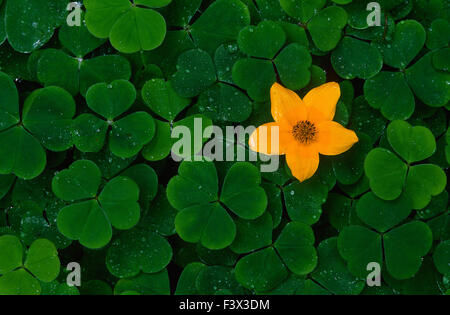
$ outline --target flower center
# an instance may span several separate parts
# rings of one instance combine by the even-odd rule
[[[314,124],[309,121],[305,120],[304,121],[300,121],[293,127],[292,132],[293,135],[295,139],[301,143],[306,144],[312,143],[316,140],[317,130],[317,129]]]

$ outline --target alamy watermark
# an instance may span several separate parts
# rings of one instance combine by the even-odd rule
[[[81,26],[81,3],[77,2],[69,2],[67,6],[67,11],[71,11],[68,15],[66,19],[67,25],[72,27],[73,26]]]
[[[66,281],[67,285],[71,287],[76,286],[78,287],[81,286],[81,267],[79,263],[75,262],[71,262],[67,265],[66,270],[71,271],[67,276]]]
[[[381,286],[381,267],[379,263],[375,262],[371,262],[367,265],[366,270],[371,272],[367,275],[366,281],[368,286],[371,287],[377,286],[377,287]]]
[[[171,137],[178,140],[173,144],[171,152],[172,159],[177,162],[184,160],[193,161],[201,161],[205,160],[216,161],[248,161],[252,162],[261,161],[260,168],[261,172],[275,172],[279,167],[279,155],[270,155],[254,152],[246,146],[247,140],[253,134],[256,129],[254,126],[242,127],[244,126],[225,126],[225,133],[221,127],[213,125],[203,128],[203,120],[200,118],[194,118],[194,126],[193,130],[185,126],[175,126],[172,130]],[[268,136],[270,140],[271,147],[268,152],[278,152],[279,140],[279,128],[275,126],[271,127],[259,126],[258,131],[259,147],[266,147]],[[204,145],[203,144],[203,139],[209,139]]]
[[[367,19],[367,23],[369,27],[376,26],[381,26],[381,7],[379,3],[377,2],[371,2],[369,3],[368,4],[366,10],[372,12],[368,15]]]

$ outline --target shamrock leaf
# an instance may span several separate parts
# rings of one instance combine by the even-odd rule
[[[205,295],[220,294],[223,290],[224,294],[244,294],[244,289],[236,280],[233,268],[222,266],[209,266],[201,270],[195,280],[195,286],[198,293]]]
[[[414,96],[406,81],[404,74],[399,72],[385,72],[383,71],[366,81],[364,85],[364,94],[367,101],[373,108],[380,109],[383,116],[390,120],[401,119],[406,119],[410,118],[414,111],[415,107],[415,101]]]
[[[314,44],[322,51],[330,51],[336,47],[341,38],[343,29],[347,23],[347,14],[345,10],[337,6],[331,6],[321,11],[312,18],[308,25],[308,29],[310,32]]]
[[[208,249],[221,249],[230,245],[236,237],[236,226],[233,220],[224,207],[229,209],[243,219],[256,219],[264,213],[267,205],[267,198],[263,189],[259,185],[261,181],[259,173],[255,167],[248,163],[235,163],[228,172],[225,178],[220,196],[218,192],[218,181],[216,168],[212,162],[193,162],[183,161],[179,168],[179,174],[170,180],[167,187],[167,196],[170,203],[174,208],[180,211],[175,218],[176,229],[181,238],[189,242],[199,242]]]
[[[197,110],[201,113],[218,121],[231,122],[243,122],[250,116],[252,109],[252,104],[247,95],[235,87],[224,83],[217,83],[200,95],[197,102],[194,107]]]
[[[115,80],[121,79],[126,80],[130,79],[131,75],[131,68],[129,63],[124,57],[116,55],[109,55],[101,56],[86,60],[70,56],[60,50],[52,49],[47,49],[36,52],[32,54],[28,62],[28,66],[35,75],[37,80],[41,82],[44,86],[58,86],[64,88],[73,95],[80,93],[85,97],[88,88],[96,83],[110,83]]]
[[[34,1],[19,0],[15,1],[6,1],[6,7],[5,18],[4,18],[6,34],[10,45],[17,51],[23,53],[28,53],[40,48],[49,41],[53,34],[54,30],[64,22],[67,4],[67,1],[58,1],[48,0]]]
[[[364,173],[364,160],[367,154],[371,148],[371,141],[369,137],[365,134],[360,133],[358,136],[359,142],[354,145],[350,150],[336,157],[332,162],[337,181],[342,184],[347,185],[355,184],[361,177]]]
[[[299,221],[311,225],[317,222],[320,218],[322,211],[322,205],[326,200],[328,193],[328,187],[318,180],[312,180],[304,182],[295,182],[284,187],[283,192],[286,209],[289,216],[293,221]]]
[[[449,95],[439,88],[445,86],[446,74],[439,71],[440,68],[432,65],[432,54],[427,54],[414,65],[405,70],[405,69],[417,55],[421,50],[425,42],[425,31],[420,23],[413,20],[407,20],[398,23],[396,27],[396,32],[392,41],[375,43],[373,47],[378,47],[384,56],[385,63],[402,71],[400,72],[381,72],[376,76],[366,81],[364,88],[364,93],[367,100],[372,107],[380,109],[383,115],[390,120],[399,119],[407,119],[411,117],[415,107],[415,102],[412,90],[418,98],[428,105],[437,107],[442,106],[450,99]],[[411,44],[411,38],[414,38],[414,44]],[[428,80],[422,80],[425,76]],[[431,85],[427,82],[434,82]],[[394,99],[392,95],[396,96]]]
[[[97,83],[90,87],[86,95],[87,104],[92,110],[105,118],[106,120],[102,120],[91,114],[83,114],[77,117],[74,122],[73,133],[75,146],[83,152],[99,152],[103,145],[109,128],[109,147],[112,153],[121,158],[129,158],[135,156],[142,148],[146,144],[153,138],[155,131],[155,124],[153,119],[147,112],[136,112],[115,121],[115,119],[129,109],[136,99],[136,91],[134,87],[130,82],[123,80],[115,80],[111,84],[101,83]]]
[[[351,108],[350,129],[355,130],[358,134],[363,133],[367,135],[371,138],[371,143],[376,143],[384,133],[386,127],[387,121],[380,113],[372,108],[368,103],[365,97],[362,95],[353,100],[351,104]]]
[[[431,156],[436,151],[436,143],[433,135],[428,128],[420,126],[413,127],[404,121],[397,120],[392,122],[387,129],[387,134],[389,142],[393,148],[406,162],[411,163],[421,161]]]
[[[426,104],[433,107],[438,107],[446,105],[450,99],[450,92],[446,87],[449,80],[450,74],[447,72],[436,69],[432,62],[433,58],[433,51],[424,56],[412,66],[405,70],[407,82],[417,97]]]
[[[450,32],[450,24],[447,20],[443,19],[437,19],[432,22],[430,27],[427,32],[426,46],[431,50],[436,49],[443,48],[447,46],[450,40],[449,34]]]
[[[349,272],[349,266],[346,266],[345,261],[340,257],[338,249],[339,246],[337,237],[334,237],[323,240],[317,247],[318,261],[317,267],[311,274],[311,279],[332,294],[343,295],[358,295],[363,289],[365,284],[363,280]]]
[[[140,229],[134,229],[123,233],[115,240],[111,244],[107,252],[106,259],[106,265],[109,271],[115,276],[121,278],[129,278],[138,275],[141,271],[145,273],[155,273],[163,270],[170,261],[172,257],[172,249],[168,242],[164,238],[153,232]]]
[[[151,50],[161,45],[165,37],[166,31],[166,24],[162,15],[151,8],[157,8],[167,5],[169,1],[158,2],[142,0],[138,0],[133,3],[126,0],[114,0],[106,5],[105,0],[89,0],[84,3],[86,10],[86,25],[89,31],[95,36],[99,38],[110,38],[111,45],[122,53],[133,53],[142,50]]]
[[[255,219],[261,216],[266,209],[267,203],[267,197],[264,189],[260,187],[261,181],[260,174],[257,168],[247,163],[236,163],[231,167],[226,175],[224,180],[220,197],[220,201],[233,212],[241,218],[246,219]]]
[[[307,48],[298,43],[292,43],[282,49],[286,39],[286,34],[281,26],[273,22],[261,22],[257,28],[250,27],[242,31],[239,36],[238,42],[240,50],[248,54],[250,58],[240,59],[233,65],[232,72],[233,81],[241,88],[246,90],[249,95],[253,100],[262,102],[267,100],[270,88],[277,78],[277,70],[283,84],[290,89],[299,89],[307,86],[311,78],[311,74],[310,70],[312,63],[311,57]],[[284,35],[275,43],[270,39],[279,36]],[[251,58],[253,54],[257,58]]]
[[[426,255],[430,249],[432,244],[432,235],[430,230],[426,224],[416,221],[412,222],[401,226],[385,234],[383,238],[386,258],[386,266],[388,271],[395,277],[399,279],[409,278],[420,269],[422,261],[422,256]]]
[[[374,193],[368,192],[359,199],[356,205],[356,211],[359,218],[364,222],[378,231],[384,233],[408,217],[412,209],[412,202],[404,193],[398,199],[391,201],[386,201],[377,197]]]
[[[212,85],[216,80],[216,75],[214,65],[212,59],[205,51],[199,50],[190,50],[180,55],[177,65],[177,70],[172,79],[172,85],[177,94],[183,97],[192,97],[197,95]]]
[[[374,44],[383,55],[384,63],[394,68],[403,69],[414,59],[421,50],[425,43],[426,35],[425,29],[423,27],[420,23],[414,20],[405,20],[400,22],[396,26],[394,36],[392,40],[388,42],[380,42]]]
[[[338,248],[341,255],[344,259],[348,261],[348,266],[351,273],[362,278],[367,274],[366,267],[369,262],[376,262],[381,265],[384,258],[388,272],[396,279],[407,279],[413,277],[418,271],[421,265],[421,258],[427,254],[431,247],[432,241],[432,234],[430,229],[425,223],[418,221],[413,221],[392,229],[387,232],[380,234],[362,226],[355,225],[344,228],[339,235],[338,240]],[[378,225],[377,221],[372,221]]]
[[[290,16],[299,20],[304,23],[309,21],[316,13],[319,10],[325,5],[326,0],[314,0],[310,1],[294,0],[280,0],[280,4],[283,10]]]
[[[440,243],[436,248],[433,255],[433,259],[437,269],[441,273],[445,275],[449,275],[450,273],[450,266],[448,262],[450,261],[450,240],[448,240]]]
[[[287,86],[293,89],[300,89],[308,85],[311,79],[311,71],[312,59],[307,49],[299,44],[294,43],[284,48],[277,57],[273,61],[281,80],[285,86]]]
[[[269,60],[262,60],[250,58],[245,59],[241,59],[234,64],[232,72],[233,81],[240,87],[246,90],[249,96],[256,101],[262,102],[267,100],[270,88],[276,80],[276,74],[273,68],[273,63]]]
[[[82,58],[99,47],[105,43],[105,39],[100,39],[95,37],[88,31],[84,17],[85,17],[84,11],[81,11],[81,15],[80,19],[81,21],[80,26],[76,27],[70,26],[66,23],[61,26],[58,33],[58,38],[61,43],[63,47],[70,51],[74,56],[78,58]]]
[[[167,82],[161,79],[153,79],[146,82],[142,89],[142,97],[144,101],[152,110],[152,111],[168,121],[174,120],[177,115],[185,108],[190,104],[190,99],[181,97],[174,91],[171,81]]]
[[[58,87],[51,87],[35,90],[27,98],[23,106],[21,119],[19,112],[19,105],[17,91],[13,82],[6,74],[0,73],[1,88],[4,92],[1,101],[4,106],[0,113],[0,141],[2,145],[0,151],[0,174],[7,174],[12,173],[22,178],[31,179],[39,175],[44,169],[46,162],[46,154],[42,146],[53,151],[64,151],[72,146],[71,128],[72,124],[72,118],[75,113],[75,102],[68,92]]]
[[[198,294],[197,287],[196,289],[195,283],[198,276],[201,271],[207,268],[207,266],[201,263],[197,262],[193,262],[185,266],[178,280],[176,288],[175,295],[189,295]]]
[[[421,209],[428,205],[431,200],[431,197],[439,195],[445,188],[447,183],[447,179],[446,175],[442,169],[436,165],[432,164],[423,164],[410,167],[406,181],[405,191],[413,201],[413,209]]]
[[[236,236],[233,242],[230,246],[230,249],[234,252],[240,254],[244,253],[248,253],[272,244],[272,233],[273,225],[271,215],[267,212],[258,218],[253,220],[247,220],[239,218],[235,220],[236,228]]]
[[[58,257],[58,253],[52,242],[45,239],[37,239],[31,244],[26,253],[25,262],[23,259],[24,249],[18,238],[12,235],[2,235],[0,239],[0,294],[5,295],[30,294],[40,294],[41,290],[41,286],[39,281],[46,282],[51,282],[57,277],[60,271],[60,262]]]
[[[273,247],[269,247],[245,256],[238,261],[235,268],[236,278],[244,287],[260,292],[270,291],[281,283],[288,275],[286,267],[291,271],[297,275],[305,275],[311,272],[317,266],[317,254],[313,245],[315,240],[312,229],[306,224],[299,222],[289,222],[281,232]]]
[[[145,164],[135,164],[120,174],[123,176],[125,176],[133,180],[139,187],[139,202],[143,210],[146,211],[148,210],[152,201],[155,197],[157,193],[158,189],[158,178],[156,173],[153,168]]]
[[[86,99],[88,107],[108,120],[112,120],[126,111],[132,106],[136,98],[136,91],[133,85],[129,81],[121,80],[117,80],[110,83],[109,85],[105,83],[97,83],[90,87],[86,94]]]
[[[314,247],[315,238],[312,229],[307,225],[297,222],[290,222],[285,226],[274,245],[275,248],[284,262],[291,271],[298,275],[304,275],[313,271],[317,264],[317,255],[316,250]]]
[[[374,47],[363,41],[347,36],[345,36],[331,55],[331,62],[334,69],[339,76],[345,79],[353,79],[355,78],[368,79],[379,73],[382,67],[383,63],[382,55],[380,53],[377,48]]]
[[[139,193],[139,188],[136,183],[127,177],[119,176],[107,182],[100,194],[97,194],[101,178],[101,174],[96,164],[88,160],[77,160],[69,168],[57,173],[53,179],[52,186],[53,191],[58,198],[70,202],[79,201],[62,208],[58,215],[57,226],[61,233],[70,239],[79,240],[81,244],[89,248],[99,248],[109,243],[112,236],[112,230],[111,225],[118,229],[125,230],[135,226],[139,220],[140,214],[140,208],[138,203]]]
[[[53,207],[60,207],[62,203],[56,203],[54,204],[48,203],[45,211],[36,202],[29,200],[18,200],[20,192],[17,191],[22,189],[20,182],[14,189],[13,193],[14,205],[8,215],[8,225],[11,229],[20,239],[24,245],[30,245],[36,238],[45,238],[52,242],[56,248],[65,248],[70,245],[71,241],[61,235],[57,229],[55,216]]]
[[[114,288],[114,295],[128,294],[157,295],[170,295],[170,289],[169,278],[168,274],[167,269],[163,269],[163,270],[157,273],[150,274],[142,273],[132,278],[120,279],[116,284]]]
[[[217,0],[210,5],[206,10],[194,23],[191,27],[191,34],[194,41],[200,49],[203,49],[212,54],[221,44],[235,40],[240,30],[250,23],[250,14],[247,6],[238,0]]]
[[[433,154],[436,146],[434,137],[430,131],[424,127],[411,127],[408,123],[401,121],[394,121],[388,126],[387,137],[390,144],[394,149],[409,164],[406,164],[393,153],[388,150],[380,148],[373,149],[367,156],[364,165],[366,174],[370,181],[370,187],[377,196],[385,200],[395,200],[404,190],[413,203],[413,209],[422,209],[430,202],[431,196],[435,196],[441,193],[444,189],[447,181],[445,173],[437,166],[432,164],[410,165],[411,162],[417,162],[427,158]]]
[[[385,149],[380,148],[376,148],[367,155],[364,166],[366,174],[370,180],[370,186],[376,195],[386,200],[394,200],[401,194],[403,185],[407,174],[407,167],[396,155]]]
[[[202,136],[200,140],[196,137],[196,132],[193,131],[197,126],[201,125],[201,134],[204,135],[206,128],[212,125],[212,121],[207,117],[199,114],[195,114],[175,122],[167,122],[156,120],[155,137],[146,145],[145,145],[142,151],[144,158],[150,161],[158,161],[163,159],[168,156],[171,152],[176,156],[182,159],[186,159],[200,152],[203,147],[203,143],[209,139],[209,136]],[[186,133],[181,133],[182,139],[189,139],[189,144],[183,145],[181,150],[173,150],[177,145],[177,139],[180,135],[173,131],[178,127],[183,130],[186,130]],[[187,130],[191,131],[187,134]]]
[[[286,40],[286,35],[282,27],[271,21],[264,21],[256,26],[247,26],[240,31],[238,38],[238,44],[242,52],[251,57],[263,58],[268,59],[273,59],[274,57],[284,45]]]
[[[268,247],[268,248],[252,253],[240,259],[236,265],[235,270],[235,275],[238,282],[243,286],[249,289],[253,289],[257,291],[268,291],[272,289],[282,282],[288,275],[288,273],[285,266],[273,247]]]

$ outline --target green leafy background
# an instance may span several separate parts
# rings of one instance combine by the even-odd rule
[[[80,27],[66,25],[68,0],[2,0],[0,10],[0,294],[434,294],[450,293],[450,215],[446,172],[450,161],[450,133],[448,126],[450,91],[450,6],[447,0],[380,0],[382,26],[367,26],[366,0],[83,0]],[[258,125],[271,121],[269,88],[276,81],[304,96],[310,89],[330,81],[339,82],[342,93],[334,120],[357,132],[360,141],[349,151],[337,157],[321,157],[320,166],[313,178],[301,183],[291,176],[282,156],[279,170],[262,174],[259,167],[264,162],[174,162],[169,154],[174,141],[169,134],[176,125],[193,129],[195,119],[201,119],[204,128],[211,125]],[[80,262],[82,269],[82,286],[70,288],[66,283],[68,262]],[[382,287],[368,287],[366,282],[368,262],[378,262],[382,267]],[[199,151],[207,139],[192,142],[191,154]]]

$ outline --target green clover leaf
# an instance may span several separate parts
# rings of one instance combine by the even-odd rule
[[[109,128],[109,147],[112,153],[117,156],[123,158],[129,158],[138,154],[145,144],[149,143],[153,137],[155,132],[155,123],[152,117],[146,112],[135,112],[117,120],[114,120],[129,109],[136,99],[136,91],[134,87],[130,82],[123,80],[115,80],[111,84],[101,83],[97,83],[90,87],[86,95],[87,104],[93,111],[102,116],[106,120],[102,120],[91,114],[83,114],[77,117],[74,122],[73,133],[75,146],[83,152],[99,152],[103,145]]]
[[[373,192],[368,192],[359,199],[356,205],[356,212],[359,218],[365,223],[374,228],[379,232],[384,233],[408,217],[412,209],[412,202],[404,193],[397,199],[392,201],[388,201],[378,198]]]
[[[268,291],[272,289],[282,282],[288,275],[288,273],[285,266],[273,247],[268,247],[268,248],[252,253],[240,259],[236,265],[235,274],[237,281],[243,286],[249,289],[253,289],[257,291]]]
[[[12,235],[2,235],[0,239],[0,294],[5,295],[30,294],[40,294],[41,290],[41,286],[39,281],[46,282],[51,282],[57,277],[60,271],[60,261],[58,257],[58,253],[53,243],[45,239],[36,239],[30,246],[27,251],[25,261],[23,259],[24,249],[18,238]]]
[[[357,295],[364,289],[364,280],[357,277],[349,272],[349,267],[345,265],[345,260],[341,258],[338,249],[338,240],[336,237],[332,237],[325,240],[320,243],[317,248],[318,258],[318,264],[315,270],[312,272],[311,277],[314,281],[327,290],[330,294],[345,295]]]
[[[182,239],[189,242],[199,242],[208,249],[221,249],[230,245],[236,237],[236,225],[224,207],[228,209],[243,219],[256,219],[263,214],[267,206],[267,197],[263,189],[259,185],[261,181],[260,175],[256,168],[248,163],[237,163],[232,166],[226,176],[222,187],[222,191],[219,197],[217,172],[213,162],[193,162],[183,161],[179,168],[179,174],[170,180],[167,187],[167,196],[169,201],[174,208],[180,211],[177,215],[175,221],[176,230]]]
[[[21,118],[19,112],[19,102],[16,87],[10,78],[5,73],[0,73],[1,88],[3,93],[1,101],[4,106],[0,112],[0,142],[4,144],[0,148],[0,173],[5,174],[12,173],[21,178],[32,179],[42,173],[46,164],[46,155],[43,147],[52,151],[64,151],[72,146],[72,139],[71,135],[72,119],[75,113],[75,102],[69,93],[59,87],[49,87],[33,91],[24,102]]]
[[[446,86],[450,76],[448,72],[437,69],[433,63],[433,52],[430,52],[405,71],[406,75],[406,80],[416,96],[423,102],[428,105],[434,107],[440,107],[446,105],[450,99],[450,93]]]
[[[94,37],[88,30],[86,26],[85,17],[84,11],[82,11],[80,19],[82,20],[80,26],[76,27],[69,26],[67,23],[63,24],[59,30],[58,34],[58,38],[62,45],[73,55],[78,58],[82,58],[88,54],[104,44],[105,40]]]
[[[394,35],[391,41],[385,42],[375,42],[375,45],[383,55],[384,63],[392,67],[400,69],[405,69],[412,60],[414,59],[424,46],[426,38],[426,34],[425,30],[421,24],[414,20],[405,20],[397,23]]]
[[[240,30],[250,24],[250,14],[247,6],[238,0],[217,0],[210,5],[205,11],[194,23],[191,27],[191,34],[194,41],[199,48],[204,50],[211,54],[222,44],[235,40]]]
[[[142,89],[142,97],[144,101],[150,108],[155,113],[165,119],[169,121],[174,120],[177,115],[190,104],[190,99],[178,96],[174,90],[170,81],[168,82],[161,79],[153,79],[146,82]]]
[[[450,273],[450,266],[448,262],[450,261],[450,240],[448,240],[440,243],[436,248],[433,255],[433,259],[437,269],[441,273],[445,275],[449,275]]]
[[[216,81],[215,67],[211,58],[205,51],[193,49],[195,50],[190,50],[180,55],[178,59],[177,70],[172,79],[172,85],[176,93],[183,97],[193,97],[204,91]]]
[[[316,223],[320,219],[322,212],[322,205],[326,200],[328,193],[328,187],[319,180],[317,179],[303,182],[295,182],[288,185],[283,188],[283,194],[287,212],[291,220],[302,222],[309,225]]]
[[[163,269],[163,270],[157,273],[150,274],[142,273],[132,278],[120,279],[116,284],[114,288],[114,295],[130,294],[134,295],[138,294],[147,295],[170,295],[170,287],[169,278],[168,274],[167,269]]]
[[[325,5],[326,1],[324,0],[314,0],[310,1],[296,0],[280,0],[280,4],[283,10],[290,16],[299,20],[304,23],[309,21],[316,13],[318,11]]]
[[[286,35],[282,27],[276,23],[271,21],[264,21],[255,26],[247,26],[240,31],[238,38],[238,43],[240,50],[250,57],[253,57],[269,59],[273,59],[284,45],[286,41]]]
[[[289,222],[281,232],[278,238],[272,246],[247,255],[240,259],[236,265],[235,269],[237,281],[246,288],[260,292],[270,291],[281,283],[288,276],[288,272],[285,266],[291,271],[297,275],[305,275],[311,272],[317,266],[317,255],[316,250],[313,246],[315,239],[312,229],[306,224],[299,222]]]
[[[373,231],[365,227],[355,225],[344,228],[340,233],[338,239],[338,248],[341,255],[348,263],[349,271],[353,274],[359,277],[363,277],[367,274],[366,267],[369,262],[378,262],[381,266],[384,258],[388,272],[396,279],[408,279],[414,276],[418,272],[421,265],[421,258],[426,255],[431,248],[432,242],[432,234],[430,229],[425,223],[418,221],[413,221],[394,228],[382,234]],[[378,221],[369,221],[378,225]]]
[[[48,207],[45,211],[36,202],[28,200],[18,200],[17,191],[16,186],[13,192],[15,201],[15,205],[11,208],[11,212],[9,213],[8,220],[10,231],[15,233],[20,239],[24,245],[31,245],[32,242],[38,238],[45,238],[52,242],[56,248],[65,248],[70,245],[71,241],[63,236],[57,229],[54,208],[58,207],[57,211],[62,203],[48,203]]]
[[[312,59],[307,48],[297,43],[291,43],[279,52],[274,60],[249,58],[238,60],[234,65],[232,71],[232,76],[233,80],[240,88],[245,89],[252,99],[259,102],[265,102],[268,98],[270,88],[277,78],[275,67],[279,73],[282,83],[287,87],[291,89],[300,89],[308,85],[312,76],[310,70],[312,63]]]
[[[331,55],[331,62],[334,69],[339,76],[345,79],[355,79],[353,78],[369,79],[379,73],[383,64],[383,60],[382,56],[377,48],[363,41],[347,36],[345,36]]]
[[[406,119],[410,118],[414,111],[415,107],[415,101],[414,96],[406,81],[404,74],[399,72],[386,72],[382,71],[374,77],[368,79],[364,85],[364,94],[366,99],[373,108],[380,109],[383,116],[390,120],[401,119]]]
[[[107,182],[100,194],[96,195],[100,186],[101,174],[96,164],[88,160],[78,160],[68,168],[56,174],[52,182],[52,190],[58,198],[71,202],[78,201],[61,209],[58,215],[57,224],[59,231],[70,239],[79,240],[82,245],[91,248],[99,248],[109,243],[112,236],[112,230],[111,225],[117,229],[124,230],[130,229],[138,223],[140,216],[140,208],[138,203],[139,193],[139,188],[137,184],[127,177],[119,176]]]
[[[152,1],[138,0],[133,3],[126,0],[117,0],[107,3],[103,0],[89,0],[84,3],[86,10],[86,25],[89,31],[95,36],[99,38],[110,38],[111,45],[119,51],[125,53],[133,53],[142,50],[151,50],[156,48],[161,45],[165,37],[166,31],[166,24],[162,15],[151,8],[157,8],[167,5],[171,1],[158,2]]]
[[[236,236],[233,242],[230,246],[230,249],[234,252],[239,254],[248,253],[262,248],[268,246],[272,244],[272,234],[273,224],[271,215],[267,212],[260,217],[256,219],[252,220],[247,220],[239,218],[235,219],[236,229]]]
[[[385,200],[395,200],[404,190],[413,203],[413,208],[418,210],[424,208],[430,201],[432,196],[438,195],[444,190],[447,180],[446,176],[442,169],[435,165],[431,164],[409,165],[413,162],[418,162],[429,157],[434,153],[436,146],[434,137],[428,129],[420,126],[412,127],[406,122],[400,121],[394,121],[388,126],[387,137],[390,144],[394,149],[408,164],[406,164],[393,153],[391,151],[381,148],[373,149],[367,156],[365,160],[364,166],[366,174],[370,181],[370,186],[373,192],[379,197]]]
[[[449,34],[450,32],[450,24],[447,20],[443,19],[437,19],[432,22],[430,27],[427,31],[426,46],[431,50],[447,47],[450,40]]]
[[[431,156],[436,151],[436,143],[433,135],[429,129],[421,126],[417,126],[413,127],[404,121],[397,120],[392,122],[387,129],[387,135],[389,142],[393,148],[406,162],[411,163],[421,161]]]
[[[55,29],[65,21],[65,17],[67,2],[63,1],[42,0],[30,2],[25,0],[19,0],[15,1],[6,1],[5,18],[4,17],[6,35],[11,46],[17,51],[23,53],[28,53],[38,49],[48,42],[51,38]]]
[[[140,229],[134,229],[120,234],[111,244],[107,252],[106,259],[106,265],[108,270],[115,276],[121,278],[129,278],[138,275],[141,271],[145,273],[155,273],[164,269],[170,261],[172,257],[172,248],[166,239],[153,232]]]
[[[332,6],[322,10],[312,18],[308,25],[308,29],[315,45],[322,51],[331,51],[337,46],[341,38],[343,29],[347,24],[347,14],[345,10],[337,6]]]
[[[58,86],[63,88],[75,96],[80,92],[84,97],[89,87],[97,83],[110,83],[115,80],[121,79],[126,80],[130,79],[131,75],[131,67],[127,59],[118,55],[107,55],[85,60],[81,58],[70,56],[60,50],[51,49],[41,50],[32,54],[28,62],[28,66],[35,75],[37,80],[45,86]]]

